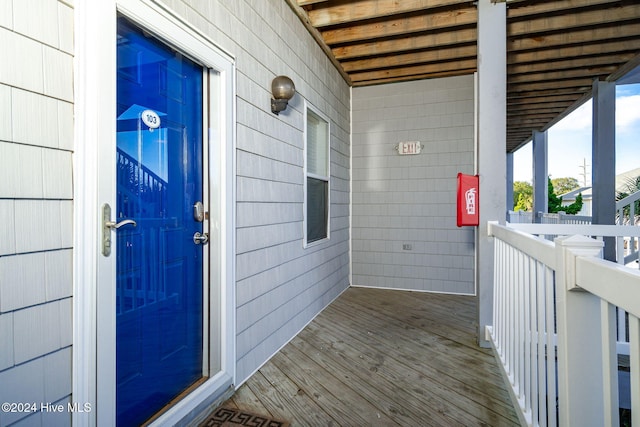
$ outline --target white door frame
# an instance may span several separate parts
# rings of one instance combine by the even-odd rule
[[[174,424],[194,415],[235,383],[235,103],[235,62],[233,57],[218,47],[207,37],[164,6],[149,0],[103,0],[98,2],[77,2],[75,9],[75,55],[74,74],[75,88],[74,221],[73,373],[72,384],[73,402],[86,411],[72,413],[73,425],[115,425],[115,253],[105,258],[101,252],[101,205],[106,202],[115,208],[116,80],[116,17],[119,12],[209,69],[210,84],[206,85],[210,95],[209,121],[213,124],[208,130],[208,161],[211,171],[220,171],[204,185],[209,188],[210,204],[220,208],[210,213],[211,244],[209,248],[211,270],[210,345],[210,364],[219,366],[220,370],[154,422],[159,425]]]

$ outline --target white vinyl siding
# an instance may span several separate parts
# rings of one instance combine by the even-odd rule
[[[456,178],[458,172],[474,174],[474,75],[455,77],[381,85],[353,89],[353,152],[352,285],[361,286],[463,294],[474,294],[474,228],[456,226]],[[399,155],[394,147],[402,141],[420,141],[423,150],[418,155]]]
[[[4,49],[0,67],[0,402],[35,403],[38,411],[0,412],[0,425],[69,425],[72,417],[67,411],[55,414],[40,412],[40,403],[62,404],[65,408],[71,397],[72,310],[73,206],[73,45],[73,1],[48,1],[0,2],[0,45]]]

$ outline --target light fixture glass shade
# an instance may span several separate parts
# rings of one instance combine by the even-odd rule
[[[273,97],[277,100],[282,99],[289,100],[294,96],[295,92],[295,87],[293,81],[289,77],[285,76],[278,76],[273,79],[272,84],[272,91]]]

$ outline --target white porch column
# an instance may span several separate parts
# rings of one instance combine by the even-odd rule
[[[506,198],[507,208],[506,219],[508,222],[509,218],[508,211],[513,210],[514,204],[514,193],[513,189],[514,177],[514,153],[509,151],[506,155]]]
[[[534,222],[538,223],[542,220],[538,215],[539,212],[547,213],[548,207],[548,145],[547,132],[533,131],[532,153],[533,167],[533,204]]]
[[[593,85],[592,154],[592,186],[593,190],[592,215],[593,224],[615,224],[615,94],[616,82],[595,81]],[[615,240],[611,238],[605,238],[604,258],[615,262]]]
[[[493,302],[494,259],[493,252],[493,238],[488,237],[488,221],[495,220],[504,221],[507,208],[505,186],[506,174],[506,3],[494,3],[490,0],[478,0],[478,136],[478,171],[480,178],[479,206],[480,224],[476,241],[476,279],[478,296],[479,344],[484,347],[489,347],[490,343],[485,338],[485,327],[492,324]]]

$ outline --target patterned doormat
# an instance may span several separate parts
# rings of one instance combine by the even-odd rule
[[[233,427],[238,426],[261,427],[289,427],[289,423],[284,421],[273,419],[269,417],[248,412],[243,410],[225,407],[220,407],[211,414],[208,417],[199,427]]]

